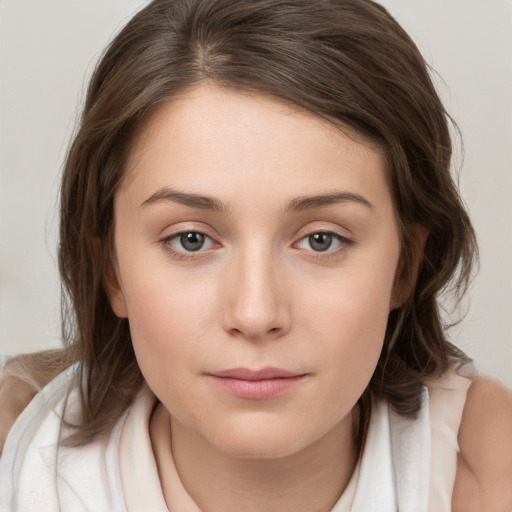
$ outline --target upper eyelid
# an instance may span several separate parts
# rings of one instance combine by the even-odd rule
[[[353,240],[346,236],[339,233],[335,231],[329,230],[314,230],[302,236],[300,236],[294,244],[298,243],[311,236],[315,234],[323,234],[332,235],[333,237],[334,238],[343,243],[353,243]]]
[[[208,237],[214,240],[217,238],[212,232],[212,228],[203,223],[199,223],[201,226],[197,226],[197,222],[184,221],[176,224],[172,226],[168,226],[161,230],[161,234],[159,236],[160,239],[166,239],[185,233],[199,233]]]
[[[180,230],[169,234],[164,236],[159,239],[163,242],[168,241],[179,238],[181,235],[189,233],[197,233],[211,240],[214,244],[218,244],[214,237],[203,231],[195,229],[186,229],[184,230]]]
[[[350,238],[348,236],[338,232],[338,231],[331,229],[315,229],[305,233],[305,234],[301,236],[301,239],[318,233],[333,235],[340,238],[346,239]]]
[[[291,244],[293,245],[303,239],[316,233],[323,233],[330,234],[344,242],[354,243],[353,234],[349,229],[343,226],[336,226],[329,222],[330,226],[326,226],[324,222],[320,221],[313,221],[298,229],[293,236]],[[161,232],[158,241],[163,241],[172,239],[186,233],[199,233],[212,240],[217,245],[224,245],[219,241],[222,237],[212,228],[201,221],[199,227],[195,221],[184,221],[174,226],[169,226]]]
[[[171,233],[162,236],[162,238],[174,238],[183,234],[190,233],[197,233],[206,236],[210,238],[214,238],[205,231],[207,230],[193,229],[179,229],[181,230],[174,231]]]
[[[331,222],[329,226],[325,226],[325,223],[318,222],[318,226],[316,222],[308,224],[297,231],[295,235],[295,240],[300,240],[306,237],[316,233],[325,233],[334,235],[348,241],[353,241],[353,233],[349,229],[342,226],[335,227]],[[323,226],[320,224],[324,224]]]

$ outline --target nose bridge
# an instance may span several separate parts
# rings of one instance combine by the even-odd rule
[[[231,298],[226,307],[225,316],[225,328],[232,333],[255,339],[270,337],[277,337],[285,333],[289,326],[289,313],[285,297],[282,292],[282,280],[280,280],[280,263],[269,244],[259,243],[254,240],[238,251],[232,263]]]

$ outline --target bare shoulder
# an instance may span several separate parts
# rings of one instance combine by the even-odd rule
[[[452,511],[477,512],[512,512],[512,393],[498,382],[486,377],[476,377],[469,389],[458,436],[460,451],[457,467],[457,473],[452,502]]]

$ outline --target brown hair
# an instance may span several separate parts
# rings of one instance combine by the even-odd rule
[[[87,441],[113,423],[132,400],[143,380],[132,349],[128,321],[113,315],[104,282],[113,256],[113,197],[123,176],[123,169],[133,137],[150,111],[196,84],[207,80],[226,88],[259,92],[293,103],[342,127],[348,127],[377,143],[386,154],[393,197],[401,235],[401,255],[397,278],[410,285],[402,306],[390,313],[384,348],[374,374],[360,401],[362,420],[358,436],[360,444],[369,415],[370,396],[384,396],[398,413],[414,416],[420,406],[421,388],[426,379],[437,376],[465,356],[446,339],[439,313],[438,296],[450,283],[460,296],[468,285],[476,244],[473,230],[450,175],[451,143],[448,126],[449,119],[431,81],[426,64],[411,39],[382,6],[368,0],[156,0],[134,16],[107,49],[92,78],[78,131],[69,151],[62,180],[59,260],[64,289],[69,299],[63,330],[66,343],[79,365],[79,384],[83,417],[74,441]],[[420,225],[429,233],[418,273],[412,271],[419,253],[414,232]]]

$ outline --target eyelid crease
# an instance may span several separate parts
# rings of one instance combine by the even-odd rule
[[[356,242],[355,241],[341,234],[334,231],[324,230],[315,230],[300,237],[298,241],[299,242],[308,238],[316,234],[320,234],[329,235],[336,239],[345,244],[353,244]]]
[[[339,219],[335,219],[331,220],[318,218],[319,219],[312,220],[304,224],[301,228],[296,231],[294,239],[297,239],[309,236],[316,233],[325,233],[341,237],[346,240],[354,241],[355,233],[344,224],[340,224]]]

